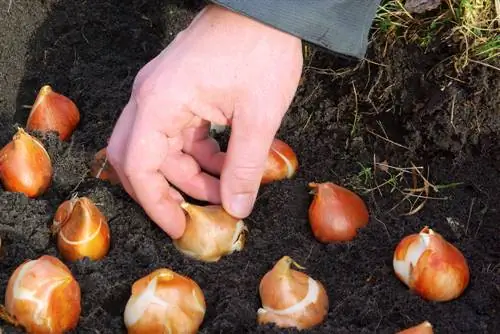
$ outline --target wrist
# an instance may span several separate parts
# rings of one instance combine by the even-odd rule
[[[209,17],[213,20],[214,24],[219,24],[223,21],[225,28],[232,28],[236,27],[240,30],[247,31],[254,31],[259,33],[261,37],[270,36],[282,39],[287,39],[302,46],[302,39],[299,37],[290,33],[260,21],[242,12],[237,11],[219,4],[211,3],[206,6],[204,10]]]

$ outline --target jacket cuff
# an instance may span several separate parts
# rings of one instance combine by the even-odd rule
[[[361,59],[365,56],[368,44],[368,35],[380,1],[376,0],[331,0],[327,1],[279,0],[212,0],[211,2],[254,19],[300,38],[303,40],[325,48],[336,53]]]

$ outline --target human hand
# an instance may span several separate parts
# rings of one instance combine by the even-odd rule
[[[296,91],[303,66],[301,43],[300,39],[215,5],[208,5],[192,22],[189,27],[177,35],[170,45],[139,71],[134,83],[131,96],[114,129],[107,148],[108,159],[118,174],[125,190],[142,206],[149,217],[174,239],[181,237],[185,227],[185,215],[179,204],[183,197],[171,184],[194,198],[223,205],[228,212],[237,217],[243,218],[249,215],[253,207],[271,144]],[[227,153],[221,152],[217,142],[210,137],[209,128],[211,122],[232,127]]]

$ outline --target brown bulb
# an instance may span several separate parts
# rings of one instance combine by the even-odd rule
[[[59,334],[75,329],[78,323],[81,310],[81,295],[80,286],[67,266],[57,258],[49,255],[44,255],[34,260],[27,260],[17,267],[8,281],[5,298],[5,309],[0,310],[0,317],[15,326],[23,327],[28,333],[41,334]]]
[[[329,181],[324,183],[308,183],[314,195],[314,198],[309,208],[309,221],[315,238],[319,241],[325,243],[340,241],[349,241],[355,238],[358,229],[366,226],[369,220],[369,216],[367,208],[363,200],[355,193],[343,187],[334,184]]]
[[[106,256],[110,247],[110,230],[106,218],[93,202],[88,197],[75,197],[63,202],[58,208],[55,214],[52,227],[52,231],[57,234],[57,242],[58,248],[61,254],[66,260],[75,261],[88,257],[92,260],[99,260]]]
[[[160,268],[136,281],[132,286],[132,292],[124,310],[124,320],[128,334],[174,333],[191,334],[197,333],[205,315],[206,309],[205,298],[203,292],[197,283],[188,277],[179,274],[167,268]]]
[[[441,302],[448,301],[459,297],[466,289],[470,281],[470,270],[466,259],[460,250],[445,239],[438,233],[426,226],[418,233],[411,234],[403,238],[398,244],[394,252],[393,259],[393,266],[396,276],[415,293],[428,300]]]
[[[34,103],[27,121],[26,128],[30,131],[39,131],[43,133],[53,131],[57,132],[61,140],[68,140],[77,126],[80,120],[80,114],[78,109],[74,102],[67,97],[52,90],[51,86],[45,84],[40,90]]]
[[[433,327],[431,323],[427,321],[425,321],[420,324],[406,329],[401,331],[397,332],[397,334],[433,334]]]
[[[297,157],[292,148],[287,144],[279,139],[275,138],[271,146],[263,175],[261,180],[261,184],[267,184],[276,181],[292,178],[296,173],[298,166],[298,162]]]
[[[111,164],[107,158],[107,152],[106,147],[99,150],[94,157],[94,159],[91,164],[90,173],[93,177],[109,181],[112,185],[120,184],[120,180],[116,172]]]
[[[186,213],[186,228],[184,234],[178,239],[173,240],[174,246],[181,252],[187,256],[195,259],[207,262],[216,262],[223,256],[231,254],[235,251],[241,251],[244,247],[248,230],[243,220],[234,217],[225,211],[222,206],[218,205],[198,206],[184,201],[181,206]]]
[[[278,261],[270,271],[265,274],[260,283],[259,290],[262,306],[257,313],[257,320],[260,325],[273,323],[282,328],[288,328],[293,327],[301,330],[311,328],[323,322],[328,313],[329,305],[329,299],[323,284],[302,272],[291,269],[293,263],[298,269],[304,269],[288,256],[284,256]]]
[[[51,183],[52,179],[53,171],[51,159],[42,143],[37,139],[26,132],[21,128],[19,128],[11,141],[0,150],[0,179],[6,191],[23,193],[28,197],[32,198],[40,196],[47,190]]]

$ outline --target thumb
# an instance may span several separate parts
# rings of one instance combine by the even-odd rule
[[[221,173],[221,195],[222,203],[226,211],[236,217],[245,219],[252,211],[259,188],[271,145],[281,121],[281,117],[276,117],[279,113],[274,110],[267,110],[252,107],[251,109],[236,110],[232,120],[230,137],[224,164]]]

